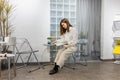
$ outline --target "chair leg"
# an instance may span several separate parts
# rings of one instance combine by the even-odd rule
[[[38,68],[31,70],[28,71],[31,72],[32,72],[36,70],[40,69],[40,64],[37,57],[36,56],[34,52],[34,51],[31,53],[30,54],[28,58],[27,63],[28,64],[32,54],[34,55],[35,58],[39,66]]]
[[[68,65],[64,65],[64,67],[75,70],[77,68],[73,67],[72,67]]]
[[[0,61],[0,78],[1,76],[1,59]]]
[[[26,64],[21,56],[21,54],[18,54],[18,56],[16,62],[16,64],[19,58],[19,56],[23,64],[24,65],[17,68],[18,69],[25,67],[26,71],[29,72],[29,68],[27,68],[27,64]]]
[[[64,67],[68,67],[67,68],[75,70],[76,68],[72,66],[66,65],[64,65]],[[76,59],[73,53],[72,56],[72,57],[74,61],[74,66],[76,63]]]
[[[12,79],[11,78],[10,66],[10,57],[8,57],[7,61],[8,59],[8,80]]]
[[[80,59],[84,60],[86,62],[84,63],[80,63],[81,65],[86,66],[87,66],[87,60],[84,54],[82,52],[80,55]]]
[[[17,58],[15,63],[17,63],[18,60],[20,56],[20,54],[18,54]]]
[[[37,55],[36,57],[35,53],[33,53],[34,56],[40,68],[40,62],[38,60]]]

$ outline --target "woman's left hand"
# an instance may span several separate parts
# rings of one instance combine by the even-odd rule
[[[68,45],[68,42],[66,41],[62,42],[66,45]]]

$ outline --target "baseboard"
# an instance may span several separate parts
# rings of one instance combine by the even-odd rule
[[[38,62],[29,62],[30,63],[26,63],[24,64],[33,65],[38,65]],[[49,64],[51,62],[39,62],[41,64]],[[16,65],[23,65],[23,63],[16,63]]]
[[[115,61],[115,59],[99,59],[102,61]]]

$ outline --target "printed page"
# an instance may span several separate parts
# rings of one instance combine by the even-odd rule
[[[61,46],[65,44],[61,42],[60,42],[55,43],[56,46]]]

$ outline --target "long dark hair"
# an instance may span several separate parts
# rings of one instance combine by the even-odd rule
[[[60,35],[62,35],[66,33],[66,31],[69,32],[69,28],[72,27],[72,26],[67,18],[63,18],[60,23]],[[66,23],[67,25],[67,29],[64,29],[62,25],[62,23]]]

